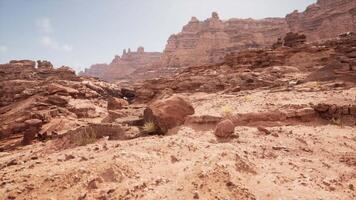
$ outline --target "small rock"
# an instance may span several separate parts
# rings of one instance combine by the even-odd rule
[[[11,166],[19,164],[17,163],[19,162],[15,159],[11,160],[11,161],[7,163],[7,166]]]
[[[98,184],[96,179],[94,179],[89,182],[87,187],[89,188],[87,189],[98,189]]]
[[[266,133],[264,134],[269,135],[272,133],[270,131],[265,128],[261,127],[257,127],[257,129],[261,132]]]
[[[71,155],[65,155],[65,160],[64,158],[65,161],[70,160],[75,158],[75,156]]]
[[[171,155],[171,162],[174,163],[178,162],[180,160],[178,158],[173,155]]]
[[[198,191],[194,191],[193,194],[193,198],[195,199],[199,199],[199,195]]]
[[[223,121],[219,123],[218,123],[215,129],[215,135],[218,137],[231,137],[234,132],[235,126],[231,120],[227,119]]]

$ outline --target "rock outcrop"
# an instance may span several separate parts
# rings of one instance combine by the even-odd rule
[[[109,65],[105,64],[100,64],[92,65],[89,69],[85,69],[85,71],[80,73],[80,75],[85,76],[92,76],[100,78],[104,80],[113,82],[118,80],[127,78],[127,76],[131,74],[135,71],[143,68],[144,69],[152,67],[154,68],[159,65],[159,61],[162,53],[154,52],[145,52],[143,47],[139,47],[135,53],[129,49],[129,51],[124,50],[122,56],[116,56],[113,60]]]
[[[309,41],[313,41],[323,39],[332,38],[337,36],[342,33],[351,31],[352,32],[356,32],[356,1],[352,0],[318,0],[317,3],[310,5],[304,12],[300,13],[296,11],[286,16],[286,20],[288,24],[289,30],[293,32],[300,32],[306,35]]]
[[[217,14],[213,13],[211,18],[204,21],[200,21],[193,17],[180,33],[173,35],[169,38],[162,58],[162,65],[169,67],[187,67],[196,65],[213,64],[222,62],[225,54],[232,51],[241,50],[249,48],[257,48],[269,46],[288,32],[303,33],[308,39],[308,41],[314,41],[322,39],[333,38],[342,33],[350,31],[356,32],[356,2],[353,0],[318,0],[318,2],[309,6],[305,11],[301,13],[295,11],[284,18],[269,18],[261,20],[245,19],[232,19],[225,21],[220,20]]]
[[[65,67],[55,69],[49,61],[38,61],[36,67],[36,62],[28,60],[14,61],[4,64],[0,64],[0,139],[11,137],[18,135],[24,135],[22,144],[30,144],[35,137],[41,137],[52,136],[58,134],[62,134],[73,128],[83,125],[93,120],[98,120],[103,118],[107,115],[106,106],[106,100],[111,98],[122,97],[121,90],[118,86],[99,81],[92,79],[77,77],[72,69]]]
[[[211,63],[218,63],[223,61],[225,53],[232,50],[232,49],[237,50],[260,47],[265,47],[273,44],[278,37],[282,37],[288,31],[286,21],[282,18],[269,18],[260,20],[246,19],[231,19],[226,21],[220,20],[217,13],[213,13],[211,18],[204,21],[199,21],[197,18],[193,17],[189,23],[183,27],[182,32],[172,35],[168,40],[162,59],[162,65],[168,67],[186,67]]]
[[[296,44],[290,41],[291,47],[283,46],[274,49],[270,48],[255,49],[240,51],[228,54],[221,64],[202,65],[186,68],[180,72],[170,77],[165,77],[138,82],[134,86],[136,90],[138,100],[146,102],[156,98],[161,95],[166,91],[170,90],[174,93],[187,92],[205,92],[212,93],[220,91],[231,92],[236,92],[253,89],[261,87],[275,87],[292,85],[302,82],[334,80],[352,82],[356,82],[355,60],[354,56],[356,41],[356,35],[352,33],[348,33],[334,39],[317,42],[302,44],[298,39]]]

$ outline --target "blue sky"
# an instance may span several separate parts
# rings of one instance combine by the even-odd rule
[[[179,32],[184,25],[194,16],[201,20],[208,18],[213,11],[217,11],[221,19],[236,18],[248,18],[283,17],[294,10],[302,11],[317,0],[180,0],[58,0],[0,0],[0,63],[5,63],[12,59],[48,59],[56,66],[67,65],[79,70],[96,63],[109,63],[115,55],[120,54],[124,48],[137,49],[138,46],[144,46],[146,51],[163,51],[167,40],[171,34]]]

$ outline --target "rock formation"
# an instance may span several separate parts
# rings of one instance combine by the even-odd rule
[[[356,34],[350,32],[335,39],[302,44],[300,40],[289,40],[291,34],[285,38],[283,43],[287,43],[290,47],[282,46],[275,49],[268,48],[247,50],[235,52],[226,55],[223,62],[219,64],[204,65],[189,67],[174,75],[135,83],[138,100],[149,101],[156,98],[164,93],[167,89],[173,91],[173,93],[194,91],[197,92],[216,92],[220,91],[233,92],[238,92],[242,90],[248,90],[265,86],[274,86],[289,85],[291,80],[299,82],[304,81],[323,81],[334,80],[356,82],[355,59]],[[308,75],[296,79],[296,75],[302,71]],[[320,68],[315,68],[315,66],[323,66]],[[301,37],[303,35],[297,35],[297,38]]]
[[[36,66],[36,62],[28,60],[13,60],[6,64],[0,64],[0,139],[8,138],[18,135],[23,135],[23,144],[29,145],[35,137],[40,138],[49,137],[58,134],[63,134],[71,129],[80,126],[84,126],[91,121],[98,121],[108,115],[106,99],[124,98],[123,94],[118,86],[95,80],[96,79],[83,78],[76,76],[73,70],[67,67],[54,68],[50,62],[46,61],[38,61]]]
[[[290,31],[295,32],[300,32],[306,35],[309,41],[313,41],[323,39],[332,38],[337,36],[342,33],[351,31],[352,32],[356,32],[356,1],[352,0],[318,0],[317,3],[310,5],[304,12],[300,13],[296,11],[286,16],[286,20],[288,24]]]
[[[221,20],[216,12],[212,13],[211,17],[203,21],[199,21],[196,17],[192,17],[188,24],[184,26],[181,32],[170,36],[168,40],[163,54],[155,53],[144,53],[143,48],[139,48],[137,52],[133,52],[124,50],[122,58],[116,57],[110,65],[95,65],[85,71],[84,75],[90,75],[103,78],[110,81],[122,79],[138,80],[156,78],[162,76],[171,75],[177,72],[182,68],[199,65],[215,64],[224,62],[225,54],[250,48],[259,48],[268,47],[289,32],[299,33],[305,35],[308,41],[313,41],[335,37],[344,32],[356,32],[356,2],[352,0],[318,0],[317,3],[311,5],[303,12],[295,11],[284,18],[268,18],[259,20],[249,19],[237,19]],[[306,38],[294,38],[303,43]]]
[[[94,77],[103,78],[104,75],[107,70],[108,70],[109,66],[108,64],[102,63],[100,64],[96,64],[92,65],[88,68],[84,70],[85,71],[79,73],[79,75],[86,76],[90,76]]]
[[[253,47],[264,47],[273,44],[278,37],[282,37],[288,30],[286,21],[281,18],[269,18],[260,20],[246,19],[232,19],[225,21],[220,20],[218,14],[214,12],[211,18],[204,21],[199,21],[197,18],[193,17],[187,25],[183,27],[182,32],[173,35],[169,38],[161,60],[164,67],[187,67],[197,65],[222,62],[224,57],[225,53],[232,49],[239,50]]]
[[[127,78],[127,76],[131,74],[136,70],[144,68],[154,67],[159,65],[159,61],[160,59],[161,53],[155,52],[145,52],[143,47],[139,47],[136,52],[132,52],[129,48],[128,51],[124,50],[122,56],[116,56],[113,60],[109,65],[105,64],[100,64],[92,65],[89,69],[85,69],[85,71],[80,73],[80,75],[87,76],[91,76],[98,77],[104,80],[109,81],[114,81]]]
[[[193,17],[180,33],[172,35],[168,40],[162,59],[162,65],[169,67],[187,67],[197,65],[212,64],[222,62],[225,54],[233,51],[251,48],[257,48],[269,46],[288,32],[302,33],[307,36],[308,41],[312,41],[336,37],[340,34],[349,31],[356,32],[356,2],[353,0],[318,0],[318,2],[309,6],[305,11],[301,13],[295,11],[284,18],[269,18],[261,20],[245,19],[232,19],[225,21],[220,20],[217,13],[213,13],[211,18],[204,21],[200,21]]]

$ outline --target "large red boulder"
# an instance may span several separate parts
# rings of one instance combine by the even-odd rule
[[[190,102],[189,102],[183,97],[179,95],[173,95],[172,97],[162,100],[158,100],[154,102],[150,105],[144,110],[144,118],[145,122],[153,122],[157,128],[156,132],[159,134],[165,134],[170,129],[180,125],[184,123],[186,116],[194,114],[194,109]]]

